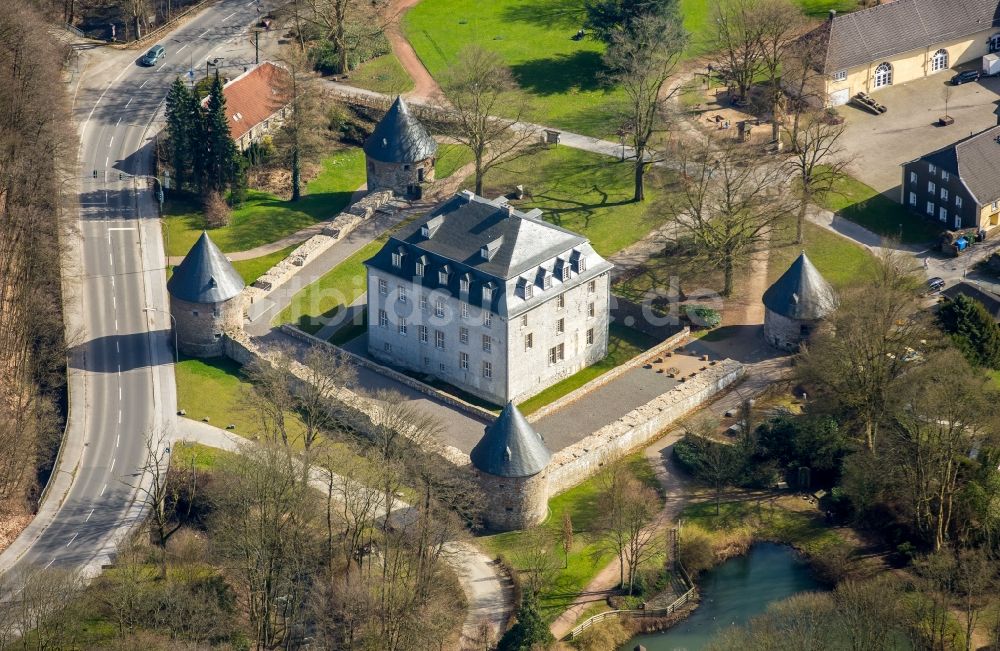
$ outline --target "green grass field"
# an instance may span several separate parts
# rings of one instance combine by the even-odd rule
[[[609,157],[560,146],[551,146],[536,153],[509,161],[487,173],[484,183],[484,194],[491,197],[511,192],[517,184],[523,184],[528,195],[525,200],[511,202],[520,209],[541,208],[545,220],[583,235],[589,239],[598,253],[605,256],[615,253],[638,240],[665,221],[666,216],[656,205],[663,195],[662,184],[655,178],[662,172],[656,171],[647,174],[647,201],[633,203],[633,168],[628,162],[622,163]],[[472,179],[468,179],[465,187],[472,189]]]
[[[318,221],[332,218],[346,206],[353,192],[365,182],[364,155],[360,148],[337,151],[323,160],[321,173],[307,184],[306,194],[297,202],[284,201],[268,193],[250,190],[245,205],[232,211],[230,225],[209,231],[216,245],[224,252],[244,251],[278,240]],[[168,256],[183,256],[188,252],[204,228],[204,218],[199,205],[183,201],[169,201],[165,208],[164,230]]]
[[[569,513],[573,524],[574,541],[569,556],[568,567],[560,570],[553,586],[540,594],[539,604],[541,613],[546,622],[551,622],[564,610],[597,573],[614,558],[614,554],[601,549],[596,531],[599,515],[598,511],[600,486],[599,478],[593,477],[549,500],[549,516],[543,526],[551,536],[558,540],[561,536],[564,513]],[[492,555],[503,555],[517,568],[518,552],[523,548],[526,538],[525,531],[515,531],[478,538],[478,542]],[[636,478],[655,489],[660,489],[652,469],[642,453],[636,453],[623,460]],[[559,556],[562,561],[562,552],[558,551]]]
[[[451,144],[441,143],[438,148],[437,157],[435,163],[435,178],[439,180],[447,178],[451,176],[463,166],[468,163],[472,162],[473,158],[471,150],[464,145],[458,144]]]
[[[351,72],[346,82],[351,85],[377,92],[393,95],[403,94],[413,89],[414,84],[394,54],[390,53],[367,61]]]
[[[919,244],[935,240],[940,230],[935,224],[917,214],[911,213],[900,204],[890,199],[858,180],[845,175],[835,183],[832,191],[817,198],[817,203],[825,209],[833,211],[879,235],[897,240],[907,244]]]
[[[258,277],[267,271],[276,264],[287,257],[290,253],[296,249],[298,245],[294,245],[276,252],[255,258],[233,262],[233,266],[242,277],[244,281],[247,285],[251,285]]]
[[[791,242],[790,232],[772,244],[768,265],[768,285],[772,283],[783,274],[803,249],[814,264],[827,281],[836,288],[841,288],[853,283],[862,282],[874,272],[874,258],[867,250],[843,237],[811,223],[806,223],[804,230],[804,242],[798,246]]]
[[[617,324],[612,324],[609,329],[608,354],[604,359],[547,388],[519,405],[519,409],[526,415],[533,412],[578,388],[608,371],[624,363],[658,343],[655,339],[636,330]]]

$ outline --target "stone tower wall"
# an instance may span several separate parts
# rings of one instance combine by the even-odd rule
[[[767,343],[772,346],[779,349],[794,352],[798,351],[801,343],[806,340],[820,323],[816,321],[807,321],[791,319],[766,308],[764,326],[764,336]]]
[[[223,355],[223,332],[241,329],[243,325],[243,303],[241,294],[222,303],[206,304],[191,303],[171,296],[171,311],[176,321],[178,347],[181,353],[195,357],[214,357]]]
[[[434,181],[434,157],[428,158],[413,164],[389,163],[378,161],[366,156],[367,188],[368,192],[390,190],[399,196],[408,196],[408,187],[419,185],[424,186]],[[420,170],[423,170],[423,181],[420,181]]]
[[[540,523],[546,518],[548,511],[548,483],[546,470],[530,477],[518,478],[501,477],[482,472],[470,466],[476,476],[481,488],[481,495],[484,501],[483,522],[487,529],[500,532],[527,528]]]

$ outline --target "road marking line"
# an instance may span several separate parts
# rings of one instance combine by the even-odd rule
[[[109,250],[109,263],[112,267],[113,265],[113,258],[111,253]]]
[[[118,423],[121,424],[122,420],[122,411],[120,408],[118,411]]]
[[[118,321],[116,317],[115,322],[115,330],[117,333],[118,329]]]
[[[165,63],[158,67],[157,70],[158,71],[162,70],[162,68],[166,65],[166,61]]]
[[[66,545],[66,547],[70,546],[75,540],[77,538],[78,534],[78,532],[73,535],[73,536],[70,540]]]
[[[111,148],[112,145],[114,140],[114,136],[112,136],[109,141],[109,143],[108,147]]]
[[[111,472],[113,471],[116,460],[116,458],[112,458],[111,464],[110,467],[109,472]]]
[[[125,108],[129,108],[128,107],[131,103],[134,98],[129,98],[128,102],[126,103]]]
[[[233,17],[237,12],[234,12],[228,16],[224,18],[223,18],[221,22],[224,22]]]
[[[123,398],[122,397],[122,388],[123,387],[119,386],[119,396],[120,402]]]
[[[104,496],[103,495],[107,487],[107,484],[105,484],[102,488],[101,493],[100,491],[100,496]]]
[[[202,37],[210,31],[211,30],[207,29],[201,34],[200,34],[198,38],[200,38]]]
[[[108,231],[133,231],[137,230],[136,227],[108,227]],[[109,242],[110,240],[110,234],[109,236]]]
[[[87,517],[85,521],[89,521],[96,509],[92,508]]]
[[[54,558],[49,561],[49,563],[42,569],[47,569],[54,563],[55,559],[56,558]]]
[[[149,80],[147,79],[140,85],[140,89],[145,87]]]
[[[112,295],[113,309],[116,309],[116,298],[114,294]]]
[[[120,342],[116,340],[116,352],[120,354]]]
[[[116,437],[116,448],[119,447],[120,439],[120,435],[119,433]]]
[[[110,156],[106,157],[106,163],[105,167],[107,168],[109,165],[109,157]]]
[[[190,44],[185,44],[185,45],[178,49],[177,52],[178,53],[187,47]]]

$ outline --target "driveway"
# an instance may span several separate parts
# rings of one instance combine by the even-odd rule
[[[877,116],[850,105],[839,107],[838,111],[846,119],[846,129],[841,141],[848,159],[850,174],[897,201],[901,176],[901,164],[997,124],[997,104],[1000,99],[1000,78],[991,78],[956,86],[946,84],[955,71],[946,71],[934,76],[884,89],[872,94],[874,98],[888,108],[887,113]],[[952,126],[936,127],[935,122],[944,112],[946,90],[950,93],[947,112],[956,120]]]

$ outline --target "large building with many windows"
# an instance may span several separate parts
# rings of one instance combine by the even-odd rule
[[[922,215],[938,224],[943,229],[966,229],[975,228],[988,231],[1000,225],[1000,125],[978,133],[904,164],[900,201],[911,211]]]
[[[543,221],[539,210],[522,213],[500,200],[489,200],[466,191],[447,200],[393,235],[377,254],[366,262],[368,287],[368,348],[371,355],[384,362],[438,378],[464,391],[499,405],[520,401],[604,357],[608,349],[610,264],[596,253],[586,238]]]

